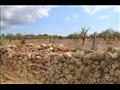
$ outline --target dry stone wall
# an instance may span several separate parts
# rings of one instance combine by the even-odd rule
[[[4,67],[8,67],[6,70],[10,70],[12,70],[11,74],[12,73],[19,73],[17,77],[18,77],[24,80],[31,80],[31,83],[36,83],[55,84],[102,84],[120,84],[120,52],[119,50],[105,51],[98,51],[88,50],[84,51],[78,50],[74,52],[69,50],[67,47],[62,44],[60,45],[54,45],[50,44],[48,45],[44,44],[38,45],[31,44],[27,44],[23,46],[17,46],[13,45],[13,46],[0,47],[1,56],[0,65]],[[1,74],[4,76],[5,72]],[[5,70],[5,68],[3,71],[4,72]]]

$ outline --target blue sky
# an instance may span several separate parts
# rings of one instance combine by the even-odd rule
[[[93,5],[87,6],[81,6],[83,5],[75,6],[66,5],[62,6],[63,5],[59,6],[22,6],[24,7],[18,6],[1,6],[1,12],[2,10],[1,18],[1,22],[2,22],[1,26],[5,28],[1,28],[1,32],[4,33],[11,33],[16,34],[14,33],[31,34],[49,34],[66,35],[71,34],[69,33],[79,32],[81,31],[81,27],[85,26],[90,28],[89,33],[98,32],[100,32],[108,28],[112,28],[117,31],[120,31],[120,6],[91,6]]]

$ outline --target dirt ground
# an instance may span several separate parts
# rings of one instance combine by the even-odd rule
[[[91,49],[92,44],[92,40],[88,39],[86,39],[85,43],[86,44],[82,45],[82,39],[78,39],[80,40],[76,43],[73,39],[65,39],[61,40],[57,39],[53,42],[51,43],[49,43],[49,40],[47,39],[28,39],[27,38],[26,43],[41,44],[42,43],[43,44],[63,44],[68,47],[68,48],[73,49],[77,47],[84,50],[89,49]],[[98,39],[97,42],[97,47],[98,49],[96,50],[107,50],[105,49],[109,47],[120,48],[120,40],[117,40],[117,39],[113,41],[112,39],[110,42],[111,43],[105,43],[107,42],[102,39]],[[14,45],[19,43],[21,41],[18,40],[14,40],[16,41],[12,41],[11,44],[8,40],[5,45],[13,44]]]

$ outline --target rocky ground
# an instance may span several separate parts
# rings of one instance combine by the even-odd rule
[[[0,49],[1,54],[0,56],[1,60],[0,61],[0,70],[1,72],[0,77],[1,75],[0,83],[30,83],[37,84],[35,83],[42,84],[120,84],[120,48],[118,48],[110,47],[103,51],[98,50],[96,51],[91,50],[87,49],[88,50],[71,49],[62,44],[55,45],[53,44],[27,44],[25,45],[13,45],[1,46]]]

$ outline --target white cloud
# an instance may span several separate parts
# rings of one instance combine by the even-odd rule
[[[107,15],[102,15],[104,16],[100,16],[99,19],[101,20],[108,19],[110,17]]]
[[[73,21],[71,22],[78,21],[78,16],[80,15],[76,14],[72,15],[74,16],[67,16],[66,15],[65,20]]]
[[[44,6],[46,5],[42,6],[43,5],[39,6],[32,6],[34,5],[30,6],[21,6],[23,5],[19,6],[20,5],[9,6],[1,5],[0,7],[1,11],[0,20],[1,24],[1,28],[4,29],[8,27],[16,26],[19,25],[27,23],[34,21],[38,18],[49,17],[49,12],[52,8],[56,8],[60,6],[51,6],[53,5],[49,6],[51,5],[46,6],[48,5]]]
[[[64,18],[67,20],[69,20],[71,18],[67,16],[67,17]]]
[[[94,15],[98,12],[105,10],[110,10],[108,9],[113,8],[115,10],[113,11],[120,12],[120,6],[113,6],[109,5],[105,6],[99,6],[101,5],[97,6],[96,5],[94,6],[81,6],[82,9],[83,7],[83,9],[87,14],[91,16],[92,15]]]

